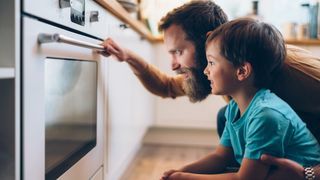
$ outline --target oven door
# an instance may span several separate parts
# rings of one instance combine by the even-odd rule
[[[78,46],[76,41],[73,45],[62,43],[38,43],[39,34],[57,34],[62,35],[66,39],[71,38],[79,41],[94,44],[99,44],[100,40],[64,30],[28,17],[23,17],[23,56],[22,60],[23,102],[22,122],[23,128],[23,178],[27,180],[60,179],[89,179],[103,164],[103,126],[105,114],[104,113],[104,99],[105,95],[102,83],[105,78],[106,61],[102,61],[103,57],[85,45]]]

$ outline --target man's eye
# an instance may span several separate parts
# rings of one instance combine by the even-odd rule
[[[180,50],[175,50],[174,54],[177,55],[181,55],[182,53],[182,51]]]

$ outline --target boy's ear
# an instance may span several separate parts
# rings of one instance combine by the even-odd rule
[[[239,81],[242,81],[247,79],[253,72],[253,70],[251,64],[249,62],[245,62],[244,64],[239,67],[238,66],[237,73],[237,77]]]

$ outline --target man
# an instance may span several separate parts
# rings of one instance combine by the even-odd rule
[[[214,29],[227,21],[227,17],[220,7],[213,2],[209,1],[193,1],[169,12],[162,20],[159,27],[164,33],[164,42],[171,56],[171,68],[180,75],[171,77],[161,72],[155,67],[147,63],[140,57],[130,50],[121,48],[111,39],[107,39],[103,44],[106,50],[106,54],[113,55],[120,61],[127,62],[145,87],[151,92],[162,97],[169,97],[174,98],[180,96],[187,95],[191,102],[197,102],[206,98],[210,92],[210,85],[203,72],[206,65],[205,49],[206,33]],[[288,56],[283,67],[275,77],[271,90],[291,105],[291,106],[306,123],[311,132],[314,134],[319,142],[320,136],[320,71],[320,59],[312,57],[309,53],[295,47],[287,46],[287,52]],[[304,172],[304,168],[300,166],[289,166],[281,167],[287,163],[276,163],[279,161],[265,161],[273,164],[280,165],[279,169],[272,172],[280,177],[285,174],[286,178],[291,175],[295,178],[303,177]],[[320,169],[318,165],[314,170],[320,174]],[[310,173],[313,169],[306,169],[306,173]],[[273,158],[268,156],[266,159]],[[285,159],[276,159],[280,161]]]

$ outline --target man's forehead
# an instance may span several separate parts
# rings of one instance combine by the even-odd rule
[[[164,42],[167,47],[169,50],[173,50],[177,49],[182,48],[189,45],[193,45],[192,42],[191,42],[188,40],[187,39],[186,33],[184,32],[180,26],[176,25],[172,25],[164,31]]]
[[[187,38],[186,39],[186,34],[185,32],[180,25],[172,24],[174,25],[169,26],[168,28],[164,30],[164,39],[168,39],[168,38],[176,40],[186,40]]]

